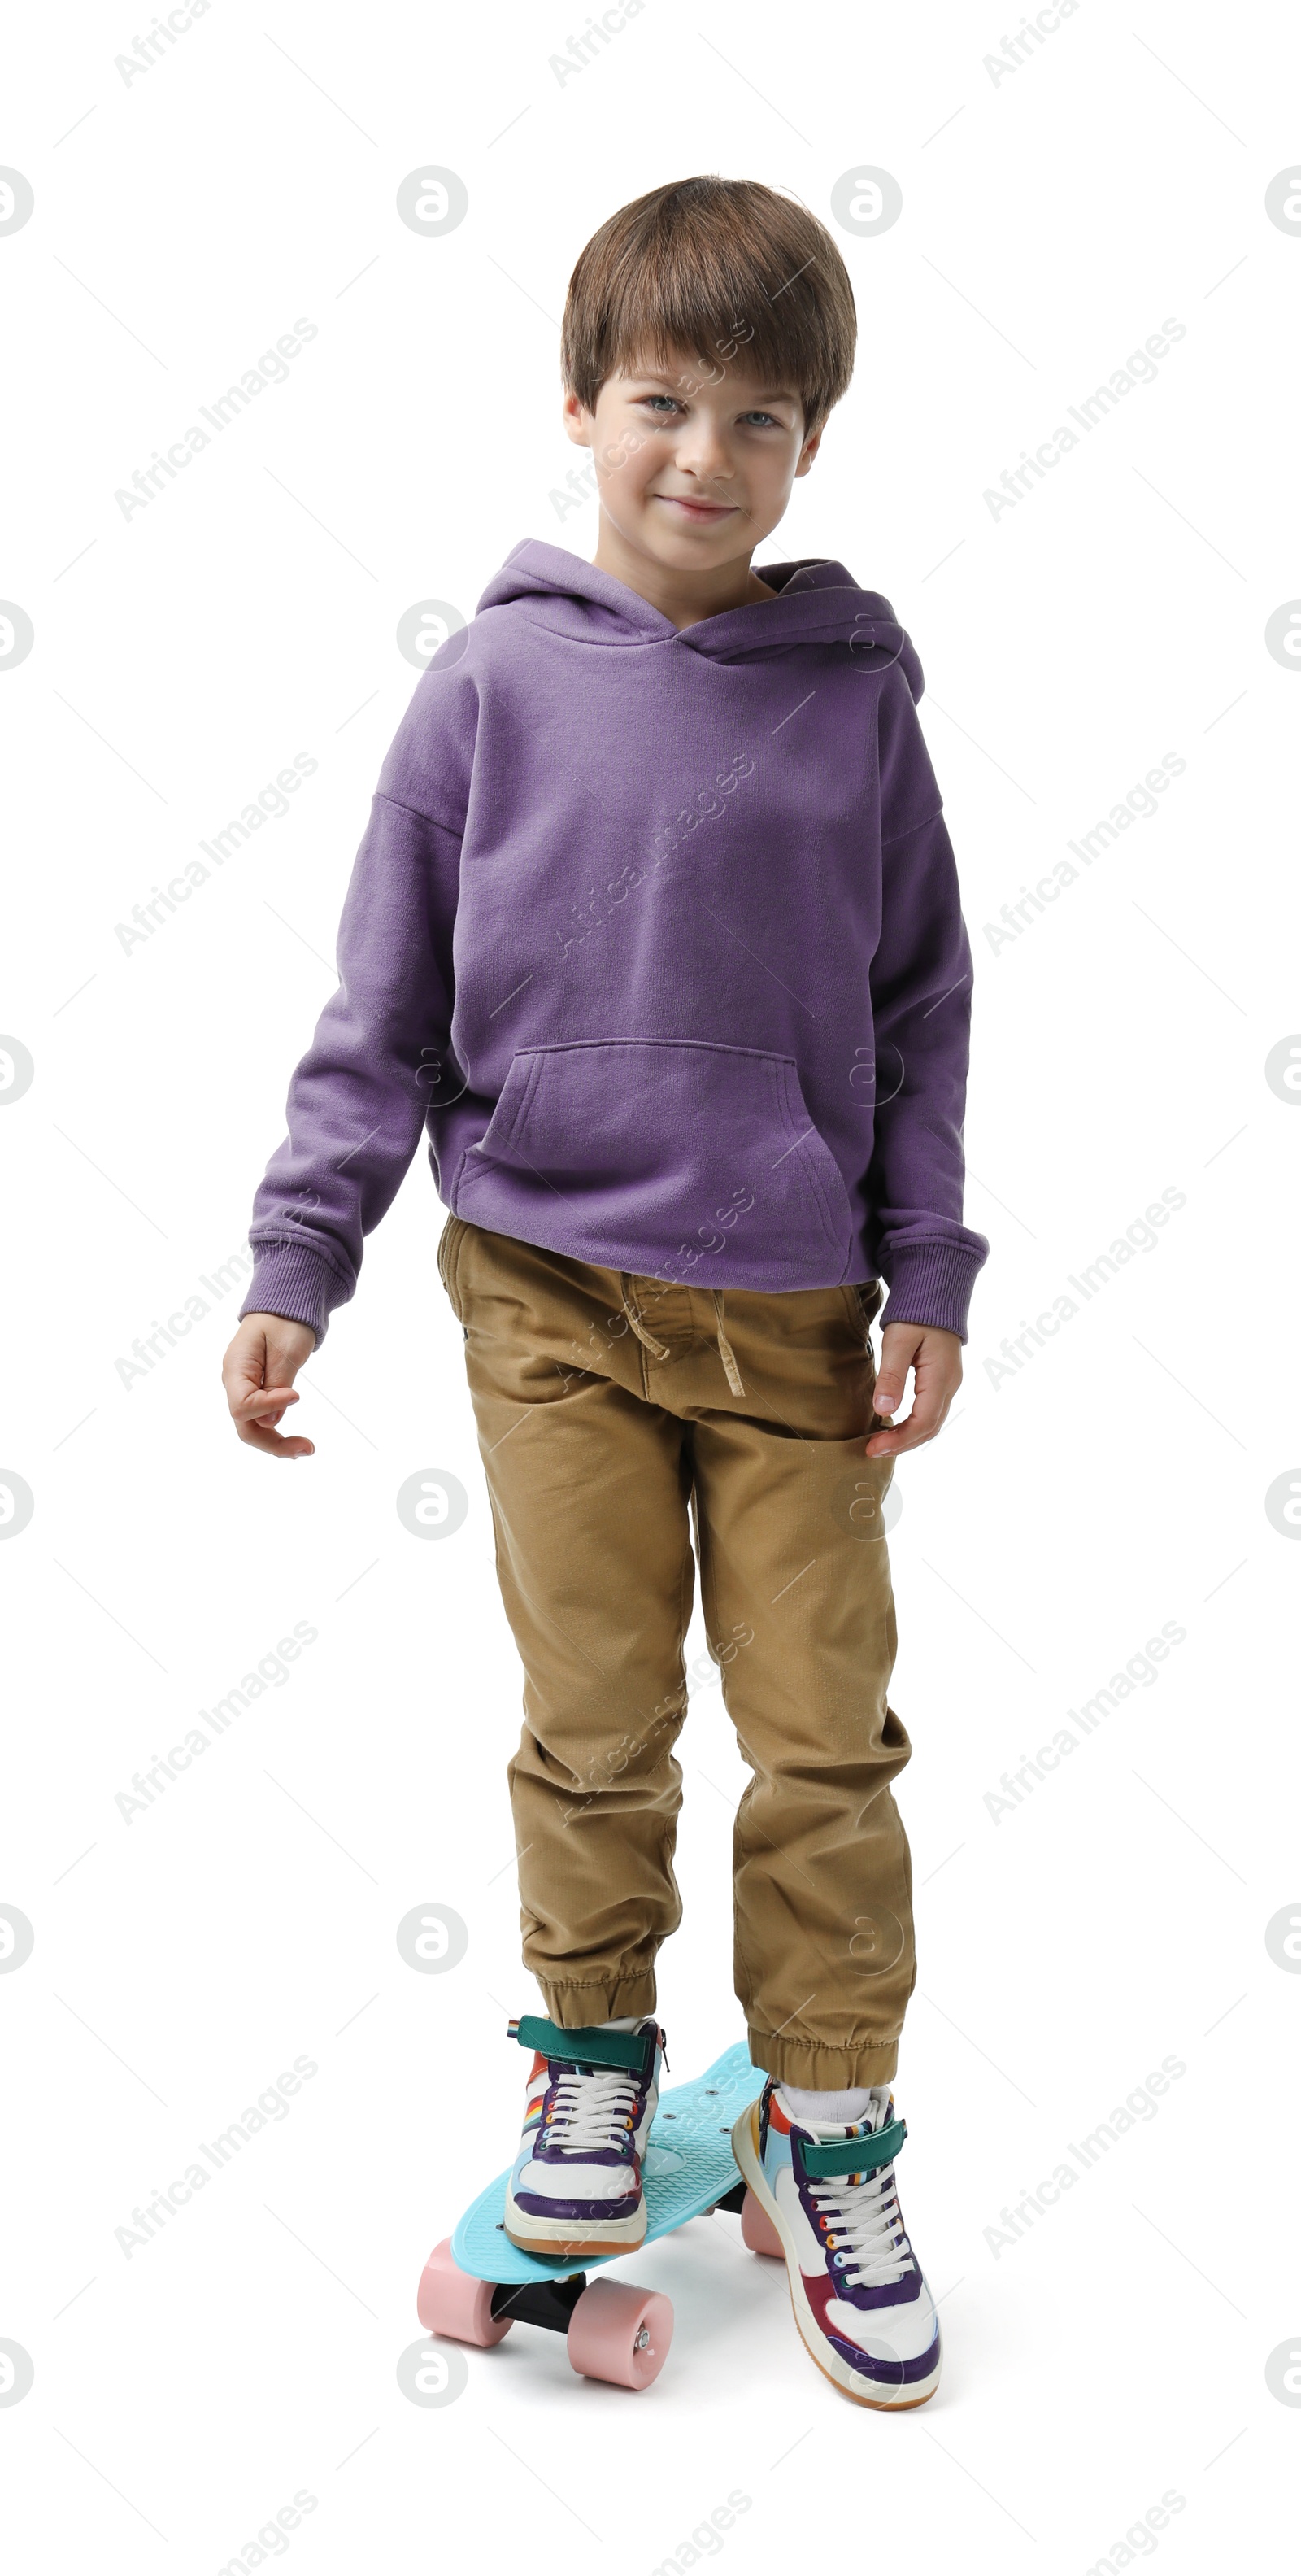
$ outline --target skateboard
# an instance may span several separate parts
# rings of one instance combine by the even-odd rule
[[[674,2313],[668,2297],[625,2280],[588,2280],[619,2256],[553,2260],[525,2253],[506,2237],[502,2215],[509,2168],[487,2186],[429,2258],[419,2284],[416,2313],[430,2333],[487,2349],[501,2341],[517,2320],[565,2334],[570,2364],[578,2374],[640,2391],[658,2377],[671,2343]],[[676,2087],[660,2098],[642,2164],[648,2223],[643,2245],[719,2208],[741,2214],[743,2238],[752,2252],[782,2255],[775,2230],[739,2175],[732,2149],[731,2128],[765,2081],[740,2042],[726,2051],[694,2082]]]

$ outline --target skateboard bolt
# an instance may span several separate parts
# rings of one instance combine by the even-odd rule
[[[643,2351],[650,2345],[650,2334],[648,2326],[643,2323],[640,2327],[634,2341],[634,2350]]]

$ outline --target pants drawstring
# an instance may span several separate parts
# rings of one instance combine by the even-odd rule
[[[718,1347],[730,1391],[738,1397],[744,1397],[745,1391],[733,1350],[726,1332],[724,1317],[724,1292],[715,1290],[711,1292],[716,1318]]]
[[[730,1391],[738,1397],[744,1397],[745,1389],[725,1326],[724,1292],[715,1290],[711,1292],[716,1320],[718,1350]],[[631,1274],[620,1272],[621,1299],[623,1311],[636,1337],[656,1360],[667,1360],[670,1356],[669,1349],[650,1334],[638,1312],[633,1294]]]
[[[636,1309],[632,1293],[631,1274],[620,1273],[622,1305],[623,1310],[637,1338],[655,1359],[666,1360],[671,1356],[667,1347],[657,1341],[647,1331]]]

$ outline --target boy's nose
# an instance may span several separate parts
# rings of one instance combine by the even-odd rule
[[[733,469],[725,440],[704,423],[694,423],[686,430],[676,448],[674,462],[679,471],[693,475],[699,483],[725,483],[733,480]]]

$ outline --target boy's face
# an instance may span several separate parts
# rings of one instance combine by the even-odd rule
[[[789,385],[759,379],[737,359],[730,363],[674,355],[641,372],[619,371],[604,382],[592,413],[572,393],[565,396],[564,419],[571,440],[592,449],[602,509],[630,550],[671,571],[717,573],[741,557],[746,561],[782,518],[794,479],[808,472],[820,443],[821,430],[806,437],[801,399]]]

